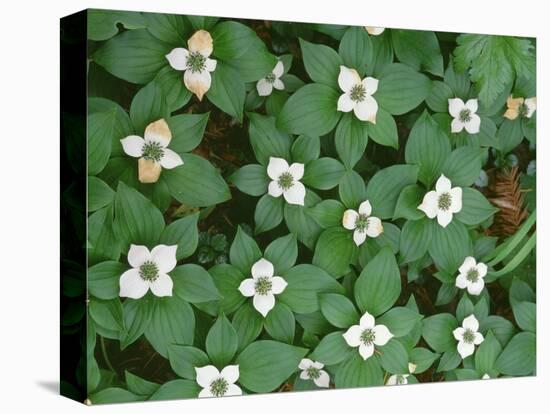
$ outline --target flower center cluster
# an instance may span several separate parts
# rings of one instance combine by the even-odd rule
[[[306,369],[306,371],[308,375],[309,378],[314,380],[319,378],[321,374],[319,369],[312,366],[310,366],[310,367]]]
[[[441,210],[446,211],[450,208],[452,199],[451,195],[448,193],[444,193],[439,196],[438,201],[438,209]]]
[[[276,78],[275,74],[271,73],[269,73],[265,78],[265,79],[268,83],[273,84],[275,82]]]
[[[148,281],[153,281],[157,279],[158,277],[158,269],[157,264],[151,261],[146,261],[140,266],[139,271],[140,276],[143,280]]]
[[[478,281],[479,277],[479,273],[477,269],[476,268],[472,268],[470,269],[469,269],[466,275],[466,279],[471,282],[474,283]]]
[[[219,397],[224,396],[228,389],[228,382],[223,378],[219,378],[215,380],[210,384],[210,391],[214,396]]]
[[[193,72],[193,73],[200,72],[204,70],[206,66],[206,57],[204,57],[201,53],[197,52],[192,52],[188,55],[187,60],[187,68]]]
[[[294,180],[293,176],[289,172],[285,172],[280,175],[278,179],[278,184],[281,189],[286,190],[290,189],[293,186]]]
[[[463,337],[463,341],[469,344],[473,343],[475,338],[474,332],[470,329],[466,329],[464,332]]]
[[[361,334],[360,339],[363,344],[368,345],[373,343],[375,339],[375,333],[373,329],[369,328],[364,330]]]
[[[367,230],[368,226],[368,215],[364,214],[359,214],[357,218],[356,217],[355,225],[356,229],[360,232],[364,232]]]
[[[469,109],[465,108],[466,109],[462,109],[459,114],[459,120],[464,123],[468,122],[472,119],[471,115],[471,111]]]
[[[364,86],[362,85],[364,84],[358,84],[354,86],[353,86],[350,92],[350,97],[352,101],[357,102],[361,102],[365,99],[366,95],[366,91]]]
[[[255,290],[257,294],[262,295],[267,295],[272,289],[272,282],[270,278],[266,277],[260,277],[256,279],[255,286]]]
[[[142,152],[142,157],[147,160],[159,162],[164,154],[164,150],[162,146],[158,142],[154,141],[148,141],[143,145]]]

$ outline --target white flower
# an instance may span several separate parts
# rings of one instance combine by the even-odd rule
[[[312,380],[319,387],[329,388],[330,379],[328,373],[321,369],[325,366],[322,363],[305,358],[303,358],[298,366],[302,371],[300,374],[300,378],[304,380]]]
[[[485,373],[485,374],[480,378],[484,380],[488,379],[490,379],[492,378],[488,375],[490,374]]]
[[[358,212],[352,209],[349,209],[344,212],[342,223],[343,227],[349,230],[354,230],[353,238],[356,245],[359,246],[365,242],[367,236],[374,238],[378,237],[379,235],[383,233],[383,228],[381,220],[375,216],[370,216],[372,209],[368,199],[360,204]]]
[[[299,180],[304,176],[304,164],[298,163],[293,163],[290,167],[285,159],[274,157],[270,157],[267,169],[267,174],[272,180],[268,187],[268,194],[273,197],[279,197],[283,195],[288,204],[304,205],[304,201],[306,193],[304,185]]]
[[[196,382],[203,388],[198,395],[198,398],[230,396],[242,395],[242,390],[235,383],[239,377],[239,365],[227,365],[220,373],[214,365],[209,365],[195,369],[196,373]]]
[[[199,30],[189,38],[188,43],[189,50],[182,48],[174,48],[166,57],[171,67],[180,71],[184,71],[184,83],[188,90],[195,94],[201,101],[203,96],[210,88],[211,84],[211,77],[210,73],[216,69],[217,61],[209,58],[213,50],[213,40],[209,32],[203,30]]]
[[[378,109],[378,105],[376,100],[371,96],[377,91],[378,85],[378,80],[372,77],[367,77],[362,80],[356,70],[348,68],[344,66],[340,66],[340,73],[338,79],[338,83],[341,89],[344,93],[340,96],[337,106],[337,111],[348,112],[353,110],[357,118],[363,121],[368,121],[374,124],[376,123],[376,116]]]
[[[265,317],[275,305],[275,294],[281,294],[287,286],[287,282],[280,276],[274,276],[274,268],[272,263],[262,258],[253,264],[251,271],[252,277],[242,281],[239,287],[239,291],[246,297],[253,297],[253,307]]]
[[[369,35],[373,35],[376,36],[381,34],[384,32],[385,28],[370,26],[364,26],[365,30],[367,31]]]
[[[477,99],[470,99],[465,103],[459,98],[448,99],[450,115],[454,118],[451,124],[451,133],[459,133],[465,128],[469,134],[475,134],[479,133],[481,119],[476,113],[478,109],[478,103]]]
[[[408,384],[408,378],[409,374],[394,374],[389,377],[386,383],[386,385],[404,385]]]
[[[515,120],[519,116],[531,118],[536,109],[536,97],[528,98],[527,99],[520,97],[514,99],[511,94],[507,100],[507,109],[503,115],[506,119]]]
[[[259,96],[267,96],[271,94],[274,88],[278,90],[284,90],[285,86],[280,78],[284,72],[284,67],[282,61],[278,61],[272,72],[265,77],[259,80],[256,85],[257,91]]]
[[[463,289],[467,288],[469,294],[474,295],[478,295],[483,291],[484,285],[484,278],[487,273],[487,266],[483,263],[477,263],[474,257],[468,256],[459,269],[459,274],[456,278],[456,287]]]
[[[483,342],[484,338],[482,334],[478,332],[479,324],[475,316],[472,314],[464,319],[461,327],[456,328],[453,332],[454,337],[458,341],[457,350],[463,359],[473,354],[475,349],[475,345],[479,345]]]
[[[446,227],[452,220],[453,214],[459,212],[462,208],[462,188],[458,187],[451,188],[451,183],[449,179],[442,174],[436,183],[435,191],[430,191],[426,193],[423,199],[422,204],[417,207],[421,210],[431,219],[437,217],[437,221],[442,227]]]
[[[359,353],[365,361],[366,360],[373,355],[375,346],[384,346],[393,336],[385,325],[375,325],[375,318],[367,312],[360,318],[359,325],[352,325],[343,335],[344,338],[350,347],[359,347]]]
[[[128,270],[121,275],[119,283],[120,287],[120,296],[134,299],[138,299],[144,296],[149,289],[157,297],[172,296],[173,282],[167,273],[174,269],[177,263],[176,255],[177,245],[168,246],[164,245],[158,245],[149,252],[148,247],[131,244],[128,254],[128,261],[132,269]]]
[[[144,134],[144,138],[136,135],[128,136],[120,140],[124,151],[127,155],[138,158],[139,181],[143,183],[153,183],[158,181],[162,168],[171,169],[183,165],[183,161],[177,153],[167,148],[172,138],[171,132],[164,118],[149,124],[146,128]]]

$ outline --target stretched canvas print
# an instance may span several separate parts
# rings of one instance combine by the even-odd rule
[[[467,380],[480,380],[535,375],[536,362],[536,266],[535,257],[536,107],[535,38],[466,34],[358,26],[270,21],[89,9],[61,19],[62,237],[61,393],[87,404],[230,396]]]

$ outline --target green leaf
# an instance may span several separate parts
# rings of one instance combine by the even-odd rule
[[[177,261],[191,256],[195,251],[198,244],[198,231],[197,224],[199,217],[199,213],[194,213],[174,221],[167,226],[163,231],[160,237],[160,243],[168,245],[176,245],[178,246],[176,254]]]
[[[341,328],[348,328],[353,325],[356,324],[359,319],[359,315],[353,303],[344,295],[330,293],[320,295],[319,299],[321,312],[326,319],[334,326]]]
[[[168,357],[172,370],[179,376],[191,380],[195,380],[196,376],[195,367],[202,367],[209,364],[210,361],[208,355],[200,349],[192,346],[172,345],[168,347]]]
[[[444,228],[434,222],[432,228],[432,240],[429,248],[429,252],[437,267],[450,273],[454,274],[467,256],[471,255],[473,248],[466,227],[455,219]]]
[[[147,29],[154,37],[171,45],[180,47],[187,46],[187,38],[190,34],[188,31],[189,27],[186,27],[186,24],[184,16],[172,14],[154,13],[143,13],[143,15],[146,19],[147,23]]]
[[[231,362],[238,348],[238,339],[236,331],[229,320],[222,313],[210,329],[206,338],[206,350],[213,364],[220,369],[223,368]]]
[[[416,365],[414,372],[416,375],[425,371],[439,358],[439,354],[431,352],[431,351],[425,348],[419,348],[421,347],[412,349],[409,353],[409,362]]]
[[[268,165],[270,157],[278,157],[287,160],[290,158],[290,150],[292,143],[291,137],[277,128],[275,124],[275,118],[253,113],[247,113],[250,120],[249,133],[250,143],[258,162],[264,166]]]
[[[341,115],[337,110],[337,102],[339,95],[337,91],[325,85],[319,84],[307,84],[295,92],[286,102],[277,119],[277,125],[280,129],[296,134],[308,134],[314,136],[321,136],[326,134],[331,131],[336,125]]]
[[[391,29],[392,41],[395,53],[399,61],[407,64],[417,70],[423,70],[431,73],[437,76],[443,77],[443,59],[435,32],[415,30],[401,30]]]
[[[515,320],[520,328],[525,331],[536,332],[536,304],[531,302],[521,301],[523,302],[512,303],[512,308],[514,315]]]
[[[202,114],[185,114],[173,116],[168,120],[168,124],[172,133],[172,139],[170,142],[169,148],[178,153],[183,153],[192,151],[201,143],[207,123],[209,119],[209,112]]]
[[[307,264],[301,264],[292,268],[282,275],[281,275],[288,284],[286,289],[276,298],[287,305],[296,313],[311,313],[319,310],[319,303],[318,294],[323,293],[343,293],[342,287],[336,280],[323,270],[315,266]]]
[[[162,174],[163,179],[166,183],[172,196],[182,203],[194,207],[198,207],[209,206],[221,203],[231,198],[231,194],[227,185],[216,168],[210,162],[199,156],[192,154],[181,154],[184,165],[168,170],[164,170]]]
[[[114,199],[115,192],[103,181],[96,177],[92,176],[88,178],[88,211],[91,212],[98,210],[112,203]]]
[[[257,338],[262,331],[264,320],[263,316],[254,308],[250,302],[245,302],[235,313],[232,320],[232,323],[237,333],[238,339],[238,346],[239,350],[243,349]]]
[[[227,314],[233,313],[245,300],[245,298],[238,289],[244,277],[237,268],[229,264],[219,264],[210,268],[209,272],[213,278],[216,285],[223,298],[219,301],[219,305],[222,311]]]
[[[216,25],[220,18],[217,17],[205,16],[187,15],[186,17],[192,27],[196,31],[202,29],[209,31]]]
[[[338,201],[334,200],[324,200],[308,210],[308,213],[321,227],[326,228],[339,226],[341,224],[343,216],[345,209],[344,205]]]
[[[168,347],[173,344],[188,345],[193,344],[195,325],[195,317],[191,306],[185,301],[176,296],[168,297],[158,298],[158,302],[149,324],[145,332],[146,337],[156,351],[165,358],[168,356]]]
[[[453,186],[467,187],[473,184],[479,176],[481,169],[483,151],[478,148],[464,146],[456,149],[449,154],[442,168],[442,171],[445,176],[451,180]]]
[[[244,165],[229,177],[229,181],[237,187],[240,191],[253,196],[260,196],[266,194],[270,180],[267,174],[266,167],[256,164]]]
[[[335,89],[338,90],[338,77],[340,70],[340,66],[343,63],[341,58],[335,50],[325,45],[319,44],[314,44],[299,38],[305,68],[307,73],[314,82],[326,85]]]
[[[497,131],[496,141],[497,143],[496,147],[504,154],[506,154],[510,152],[516,147],[520,144],[523,139],[523,135],[520,122],[504,119]]]
[[[132,83],[144,84],[152,80],[162,68],[168,64],[165,55],[170,52],[171,46],[155,38],[146,29],[139,29],[126,31],[109,40],[98,49],[92,56],[93,61],[100,65],[110,73],[117,77]]]
[[[385,247],[368,263],[361,273],[355,284],[354,291],[355,300],[361,312],[367,311],[375,317],[381,314],[393,306],[400,294],[401,290],[401,282],[399,269],[394,256],[390,248]]]
[[[486,373],[491,374],[493,371],[495,362],[502,350],[502,348],[499,342],[490,330],[486,335],[483,342],[480,345],[475,354],[475,366],[477,371],[482,375]]]
[[[379,77],[379,84],[378,89],[374,96],[380,107],[393,115],[400,115],[410,111],[419,105],[429,95],[431,84],[430,79],[406,65],[398,63],[393,63],[384,67]]]
[[[388,328],[395,338],[399,338],[408,334],[414,327],[416,323],[421,320],[422,316],[417,312],[405,307],[394,307],[377,319],[376,323],[384,325]]]
[[[370,180],[367,185],[366,195],[372,206],[372,214],[382,219],[392,218],[393,217],[397,201],[402,190],[407,186],[416,183],[419,167],[412,165],[393,165],[377,172]]]
[[[310,357],[315,360],[323,363],[326,365],[335,365],[340,363],[345,360],[348,355],[352,352],[352,348],[345,342],[342,332],[333,332],[323,337],[323,338],[314,350]]]
[[[341,40],[339,47],[339,54],[342,58],[344,65],[350,68],[356,69],[361,77],[363,77],[366,71],[367,65],[372,59],[372,45],[371,40],[363,26],[351,26],[345,33]]]
[[[384,146],[388,146],[396,149],[399,147],[397,126],[393,116],[383,109],[379,108],[376,115],[376,123],[367,123],[367,129],[370,138],[377,143]]]
[[[452,370],[458,367],[462,361],[462,357],[461,356],[456,349],[447,351],[442,355],[439,363],[437,367],[436,372],[443,372]]]
[[[362,202],[366,200],[366,188],[364,179],[356,172],[351,169],[344,174],[339,185],[339,194],[340,198],[346,207],[354,209],[357,209]]]
[[[340,365],[335,374],[335,382],[336,388],[345,388],[381,385],[383,384],[383,372],[376,358],[369,358],[364,361],[358,352],[352,352],[349,358]]]
[[[477,190],[472,188],[463,188],[462,195],[462,209],[456,215],[456,219],[467,225],[477,225],[482,223],[498,211],[485,197],[484,195]]]
[[[352,113],[344,113],[335,131],[335,146],[339,157],[347,168],[351,170],[354,166],[364,154],[368,141],[368,127],[367,123],[360,120]]]
[[[415,221],[408,220],[403,227],[400,239],[400,250],[403,263],[409,263],[421,259],[426,253],[430,247],[433,233],[433,224],[428,218]]]
[[[106,112],[98,112],[88,115],[87,127],[88,143],[88,153],[87,163],[89,175],[94,175],[99,173],[105,168],[110,156],[114,130],[116,112],[113,109]]]
[[[147,84],[146,86],[139,90],[132,100],[130,108],[130,118],[137,134],[142,134],[149,124],[160,119],[167,119],[169,115],[169,110],[161,88],[154,81]]]
[[[226,62],[236,60],[243,55],[250,49],[254,50],[264,45],[254,31],[249,27],[234,21],[226,21],[216,25],[212,32],[212,36],[214,43],[214,56]]]
[[[403,218],[410,220],[418,220],[424,217],[424,213],[417,208],[421,204],[426,190],[415,184],[404,187],[399,195],[394,214],[394,219]]]
[[[255,82],[264,77],[273,70],[277,63],[277,58],[269,52],[264,45],[258,45],[258,47],[246,50],[245,54],[236,59],[227,62],[237,71],[244,82]],[[268,100],[276,96],[284,96],[283,94],[279,94],[275,90],[268,98]]]
[[[192,303],[201,303],[220,299],[221,295],[216,286],[210,274],[205,269],[198,265],[189,263],[177,267],[171,272],[171,276],[174,283],[174,293],[182,299]]]
[[[264,324],[265,329],[272,338],[279,341],[291,344],[294,339],[296,322],[293,314],[289,307],[282,303],[276,303],[274,307],[266,316]]]
[[[125,380],[129,390],[135,394],[148,396],[156,392],[160,386],[159,384],[145,380],[133,374],[128,371],[125,371]]]
[[[291,374],[295,372],[301,359],[308,353],[308,349],[296,347],[278,342],[267,340],[261,340],[251,344],[241,352],[236,361],[239,366],[239,383],[251,391],[259,393],[264,392],[271,392],[282,384]]]
[[[307,213],[307,209],[318,203],[320,199],[317,195],[306,188],[305,206],[291,205],[285,202],[284,211],[284,216],[287,227],[290,232],[296,234],[299,241],[300,241],[311,250],[313,250],[318,237],[322,230],[320,226]]]
[[[381,366],[388,372],[394,374],[405,374],[409,372],[408,366],[409,358],[407,351],[401,342],[395,339],[391,339],[386,345],[376,348],[380,353],[379,361]]]
[[[265,248],[264,257],[274,265],[275,273],[278,274],[282,274],[288,271],[296,262],[298,254],[298,249],[296,236],[292,233],[274,240]]]
[[[504,349],[496,361],[495,366],[496,370],[502,374],[516,376],[530,375],[536,370],[536,337],[534,333],[530,332],[520,332],[513,337]]]
[[[239,74],[235,69],[224,62],[218,61],[215,71],[211,73],[211,86],[207,94],[208,99],[217,107],[229,115],[236,118],[242,123],[245,98],[246,92],[244,83]]]
[[[422,335],[424,339],[432,349],[441,353],[449,351],[456,350],[457,342],[453,335],[452,331],[458,326],[458,322],[454,316],[446,313],[440,313],[442,314],[437,314],[424,319],[422,329]]]
[[[91,298],[88,307],[90,315],[95,323],[106,330],[117,331],[121,331],[125,329],[122,306],[119,298],[108,300],[104,300],[93,298]]]
[[[314,255],[312,260],[312,264],[323,269],[336,278],[349,272],[349,267],[356,259],[358,252],[357,248],[353,240],[353,232],[341,227],[331,227],[322,232],[315,247]]]
[[[291,148],[292,158],[295,162],[297,162],[305,164],[310,162],[319,158],[320,150],[320,141],[318,137],[311,136],[307,135],[301,135],[294,141]]]
[[[90,401],[95,405],[100,404],[127,403],[127,402],[142,401],[146,399],[146,396],[137,395],[131,392],[121,388],[111,387],[102,390],[89,396]]]
[[[127,186],[122,182],[119,183],[115,197],[114,206],[115,217],[113,227],[115,234],[122,244],[123,251],[126,252],[130,244],[145,245],[151,248],[158,243],[159,238],[165,226],[163,215],[153,204],[153,203],[137,191]]]
[[[237,232],[230,249],[230,258],[231,264],[235,266],[245,275],[250,274],[252,265],[262,257],[262,254],[256,242],[249,235],[244,232],[239,225]]]
[[[183,81],[182,72],[174,70],[171,66],[166,66],[160,70],[153,80],[161,89],[166,101],[167,106],[170,112],[176,111],[188,103],[192,96],[192,94],[186,87]]]
[[[257,203],[254,215],[255,227],[255,234],[259,234],[277,227],[283,221],[284,202],[284,198],[282,197],[275,198],[268,194],[264,194]]]
[[[106,261],[95,265],[88,269],[88,290],[91,295],[97,298],[106,300],[118,298],[119,294],[119,284],[120,276],[127,270],[127,266],[121,263],[112,261]]]
[[[455,314],[457,319],[457,320],[461,321],[467,317],[474,313],[474,306],[472,302],[466,293],[464,293],[457,306]]]
[[[104,10],[94,9],[89,9],[87,13],[87,23],[88,39],[96,41],[101,41],[109,39],[118,33],[119,29],[116,25],[121,24],[126,29],[141,29],[146,27],[146,22],[140,12],[126,11]]]
[[[516,333],[516,329],[512,323],[508,320],[500,316],[491,315],[484,320],[480,322],[480,330],[485,331],[490,329],[503,347],[507,344],[514,335]]]
[[[416,121],[410,133],[405,150],[405,158],[407,163],[418,165],[419,169],[418,178],[426,187],[430,187],[439,176],[443,167],[451,152],[451,147],[447,135],[433,119],[426,110]]]
[[[312,161],[306,166],[302,182],[307,185],[316,189],[325,190],[331,189],[338,185],[345,171],[344,166],[338,161],[332,158],[324,157]]]
[[[180,379],[170,381],[166,382],[149,398],[149,401],[157,401],[177,399],[192,398],[196,398],[198,395],[201,389],[195,381],[192,381]]]
[[[121,336],[121,349],[124,349],[138,339],[146,330],[150,322],[156,307],[156,302],[152,296],[153,295],[148,295],[138,300],[126,299],[123,305],[124,321],[126,329]]]
[[[448,111],[448,100],[456,96],[460,96],[462,95],[455,94],[451,88],[448,84],[441,81],[436,80],[432,80],[432,84],[430,93],[426,99],[426,103],[430,109],[432,109],[434,112],[445,113]]]

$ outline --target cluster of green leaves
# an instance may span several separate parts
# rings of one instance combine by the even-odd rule
[[[535,270],[524,272],[517,265],[533,262],[534,235],[528,242],[529,250],[519,248],[531,227],[526,227],[521,236],[497,246],[497,238],[486,235],[498,211],[474,183],[496,155],[505,156],[527,140],[535,146],[535,118],[503,119],[508,95],[534,97],[533,46],[530,39],[480,35],[452,36],[420,31],[390,29],[378,36],[369,36],[364,27],[273,23],[270,36],[260,38],[250,24],[210,17],[90,10],[88,25],[91,54],[88,113],[88,327],[86,359],[88,392],[92,403],[102,403],[196,397],[201,389],[195,380],[195,367],[239,365],[239,385],[245,393],[272,392],[289,383],[296,390],[317,388],[312,381],[299,379],[298,364],[304,356],[323,363],[335,388],[384,385],[389,375],[408,375],[408,382],[441,378],[456,380],[533,374],[535,369]],[[247,159],[244,166],[221,172],[211,161],[193,152],[201,144],[210,114],[187,111],[192,95],[165,57],[174,47],[186,47],[187,39],[200,28],[209,32],[214,40],[213,57],[218,61],[207,96],[210,111],[223,111],[241,125],[255,159]],[[153,247],[159,244],[177,245],[178,266],[169,274],[174,284],[172,297],[156,297],[150,292],[139,300],[119,298],[119,278],[129,268],[125,257],[131,244]],[[124,154],[119,140],[132,134],[143,136],[147,124],[165,118],[173,136],[170,146],[185,162],[179,167],[163,171],[158,183],[139,183],[136,160]],[[338,78],[341,64],[378,79],[376,123],[362,122],[352,113],[337,112]],[[97,363],[109,359],[95,342],[114,341],[123,353],[135,342],[145,341],[172,367],[164,383]],[[251,277],[252,265],[264,257],[288,284],[265,319],[238,289],[243,280]],[[304,164],[305,205],[291,205],[268,194],[270,156]],[[417,208],[442,174],[463,191],[462,209],[445,228]],[[394,336],[365,361],[342,335],[367,311]],[[486,288],[479,297],[460,292],[454,283],[460,266],[468,255],[490,264],[487,280],[497,290],[507,289],[509,298],[497,303]],[[198,226],[217,211],[215,206],[243,196],[256,208],[229,237]],[[352,232],[341,226],[345,210],[356,210],[365,199],[372,205],[372,215],[383,220],[384,234],[356,246]],[[479,99],[480,133],[451,133],[448,98]],[[474,313],[485,339],[473,356],[461,359],[452,331]],[[261,98],[254,84],[273,70],[278,58],[283,62],[285,89]],[[134,95],[115,103],[118,91],[105,93],[102,79],[120,89],[136,90]],[[178,203],[187,213],[175,220],[170,207]]]

